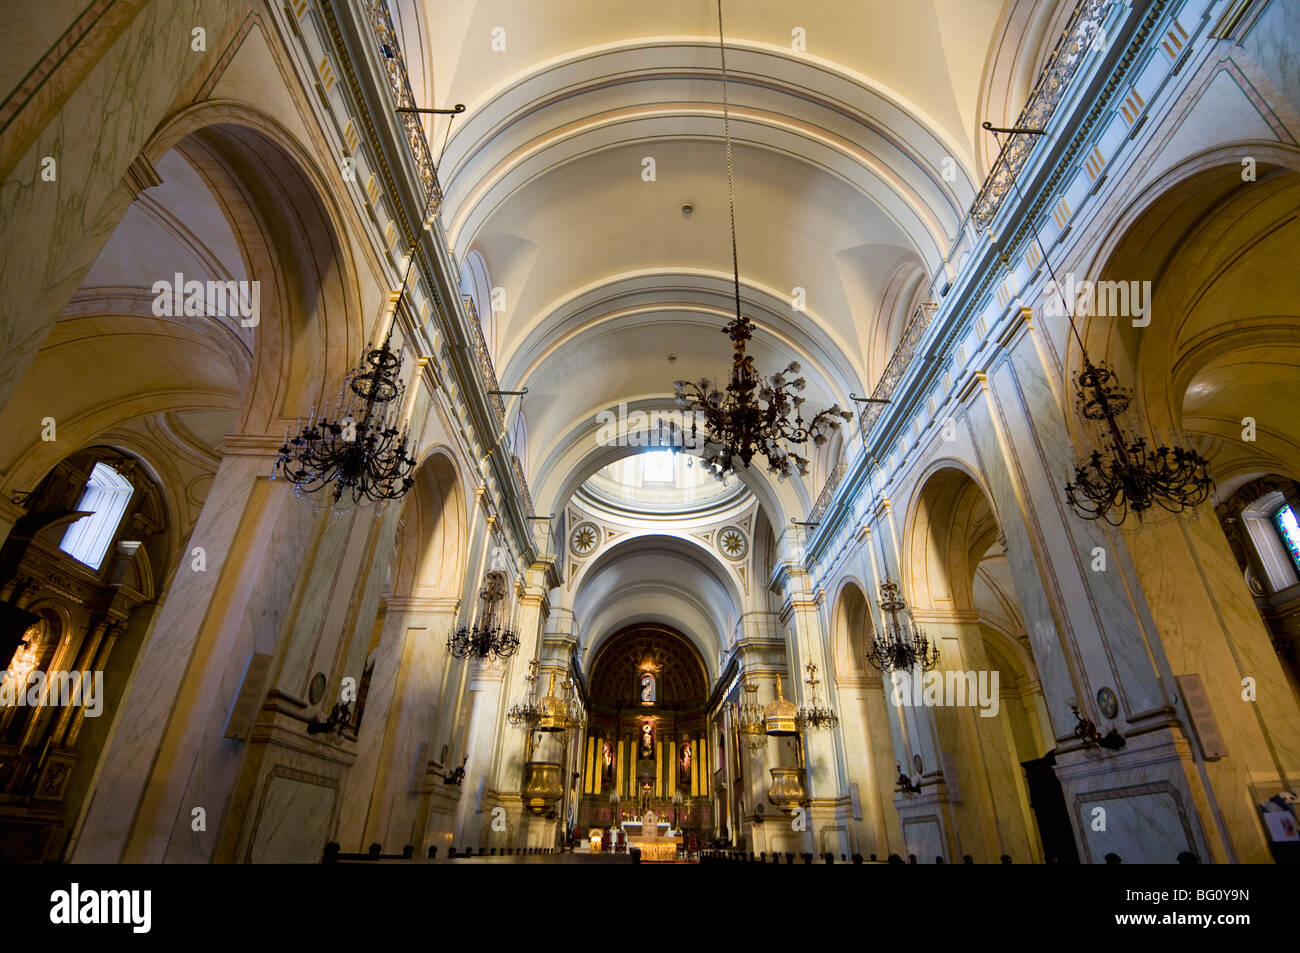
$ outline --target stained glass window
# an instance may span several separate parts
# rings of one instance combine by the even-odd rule
[[[1300,525],[1291,506],[1287,505],[1278,510],[1274,516],[1275,523],[1286,547],[1298,571],[1300,571]]]

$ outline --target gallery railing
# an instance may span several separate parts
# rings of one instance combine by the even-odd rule
[[[400,108],[416,108],[420,105],[415,102],[400,46],[398,42],[386,0],[365,0],[366,17],[376,38],[382,56],[395,104]],[[437,176],[435,164],[418,113],[403,112],[397,114],[402,126],[406,142],[414,161],[426,201],[430,208],[430,215],[436,215],[440,211],[443,195]]]
[[[505,427],[505,407],[500,394],[495,392],[500,390],[493,363],[477,312],[476,305],[471,297],[464,296],[463,301],[472,335],[477,364],[489,394],[489,398],[500,426]]]
[[[1046,63],[1015,124],[1016,128],[1044,129],[1082,63],[1088,50],[1097,42],[1102,23],[1114,0],[1080,0]],[[968,218],[973,238],[988,229],[1040,136],[1028,134],[1009,134],[1003,141],[1003,147],[970,210]],[[937,304],[930,300],[918,307],[910,319],[901,338],[871,396],[878,400],[890,399],[915,357],[919,344],[937,313]],[[861,431],[864,441],[884,411],[885,403],[869,403],[860,414]]]
[[[1113,0],[1081,0],[1048,59],[1015,124],[1016,128],[1044,129],[1089,50],[1097,41],[1101,25]],[[1008,135],[998,156],[971,209],[971,219],[978,232],[988,229],[1014,181],[1027,160],[1039,135],[1014,133]]]
[[[928,300],[917,307],[905,328],[901,339],[870,396],[877,401],[890,399],[913,358],[921,340],[937,312],[937,303]],[[868,403],[861,409],[860,416],[861,433],[865,441],[876,421],[883,412],[886,405],[882,403]]]
[[[808,523],[818,523],[827,510],[837,488],[847,472],[848,466],[847,461],[841,460],[833,467],[824,486],[807,519]]]

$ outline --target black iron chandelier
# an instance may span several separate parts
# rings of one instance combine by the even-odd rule
[[[930,643],[922,631],[912,622],[898,585],[888,578],[880,586],[880,609],[889,616],[884,622],[883,631],[875,637],[867,652],[867,661],[881,672],[904,672],[918,667],[923,671],[930,671],[937,666],[939,658],[938,646]]]
[[[1125,434],[1116,420],[1131,404],[1131,393],[1119,386],[1114,372],[1104,364],[1093,364],[1074,321],[1074,307],[1067,301],[1032,216],[1027,221],[1061,303],[1071,331],[1081,350],[1083,368],[1075,378],[1078,407],[1086,420],[1101,424],[1100,448],[1092,451],[1085,460],[1076,459],[1073,480],[1064,487],[1066,500],[1077,515],[1086,520],[1100,520],[1119,528],[1131,512],[1141,524],[1145,516],[1159,510],[1175,515],[1192,510],[1207,500],[1215,488],[1207,460],[1195,451],[1178,446],[1149,446],[1144,437]],[[1046,135],[1045,129],[1019,127],[999,128],[986,121],[981,126],[992,134]],[[1010,182],[1023,203],[1024,197],[1014,175]]]
[[[336,515],[374,502],[377,511],[405,495],[415,481],[410,475],[417,463],[409,454],[410,440],[407,424],[401,421],[405,388],[401,380],[402,356],[391,349],[392,329],[414,265],[417,240],[409,246],[406,268],[392,320],[380,347],[367,350],[357,367],[345,376],[333,406],[312,407],[306,427],[299,417],[297,434],[291,438],[288,429],[273,465],[271,480],[281,475],[292,483],[295,496],[315,508],[329,507]],[[313,495],[324,489],[330,490],[323,499]],[[432,199],[426,215],[434,208]]]
[[[1085,462],[1076,463],[1073,481],[1064,486],[1066,499],[1077,514],[1084,519],[1102,520],[1115,527],[1121,526],[1131,511],[1139,521],[1156,508],[1174,514],[1195,508],[1209,498],[1214,485],[1206,460],[1194,451],[1177,446],[1148,446],[1145,438],[1124,433],[1116,418],[1130,406],[1130,395],[1117,385],[1114,373],[1104,365],[1094,365],[1083,350],[1084,367],[1076,378],[1078,407],[1084,418],[1102,425],[1101,449],[1094,449]]]
[[[505,574],[497,569],[487,573],[484,585],[479,595],[479,609],[473,625],[463,623],[448,637],[447,648],[449,654],[458,659],[474,658],[481,659],[506,659],[514,654],[520,643],[519,637],[508,624],[500,623],[496,619],[498,605],[505,598]]]
[[[719,480],[732,473],[737,465],[747,468],[756,452],[767,457],[769,471],[780,479],[807,474],[808,458],[787,448],[786,444],[825,444],[829,433],[853,416],[836,405],[805,422],[800,409],[806,398],[798,395],[807,386],[797,362],[791,362],[784,371],[769,378],[760,377],[746,351],[746,342],[752,338],[754,325],[741,311],[735,220],[735,197],[721,4],[718,0],[719,42],[721,55],[724,132],[727,162],[731,232],[735,317],[722,330],[732,338],[735,353],[729,383],[723,389],[707,378],[691,381],[675,381],[675,397],[677,405],[692,412],[692,436],[696,446],[700,446],[696,420],[703,420],[706,433],[701,455],[706,466]]]
[[[811,704],[803,706],[797,711],[796,722],[801,729],[807,728],[818,729],[833,729],[840,721],[834,710],[821,704],[816,687],[821,681],[816,677],[817,667],[811,660],[806,666],[808,677],[806,681],[810,688]]]
[[[528,682],[528,687],[524,701],[512,704],[507,713],[507,720],[510,725],[517,728],[530,727],[541,717],[541,709],[536,698],[536,669],[539,661],[535,658],[528,662],[528,672],[524,679]]]
[[[292,483],[295,496],[315,507],[322,504],[311,495],[325,489],[327,504],[335,513],[374,502],[378,510],[404,495],[414,482],[411,473],[417,461],[409,455],[409,433],[404,423],[399,429],[404,387],[400,380],[402,358],[390,348],[391,328],[380,347],[367,351],[358,366],[347,373],[332,408],[328,403],[318,413],[314,405],[305,427],[299,418],[297,435],[290,437],[288,432],[274,462],[271,479],[281,476]]]

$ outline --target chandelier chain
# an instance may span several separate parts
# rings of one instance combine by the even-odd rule
[[[1054,287],[1061,300],[1069,327],[1080,347],[1086,367],[1090,367],[1091,363],[1083,341],[1073,319],[1073,309],[1067,300],[1061,284],[1057,277],[1038,230],[1035,216],[1029,215],[1026,219],[1026,223],[1031,232],[1038,247],[1039,253],[1052,281]],[[1016,177],[1011,177],[1011,184],[1023,206],[1025,201],[1023,193],[1020,189]],[[1001,150],[1001,140],[996,131],[990,130]]]
[[[737,319],[741,317],[741,309],[736,226],[735,221],[735,199],[732,144],[729,129],[729,103],[727,89],[727,76],[722,9],[722,0],[717,0],[722,83],[722,97],[724,128],[728,181],[728,190],[734,297]]]
[[[1094,365],[1075,320],[1076,307],[1069,302],[1039,233],[1035,214],[1025,219],[1061,304],[1070,330],[1080,349],[1083,368],[1075,377],[1080,412],[1085,419],[1102,423],[1101,450],[1095,449],[1084,461],[1076,460],[1073,480],[1064,486],[1066,499],[1076,514],[1086,520],[1100,520],[1119,528],[1132,512],[1141,523],[1144,515],[1157,507],[1169,513],[1192,512],[1213,493],[1214,483],[1206,458],[1177,444],[1148,447],[1146,437],[1125,434],[1117,418],[1130,406],[1131,395],[1117,384],[1115,373],[1104,363]],[[1015,176],[1010,183],[1023,206],[1025,197]],[[998,133],[985,123],[1000,146]]]

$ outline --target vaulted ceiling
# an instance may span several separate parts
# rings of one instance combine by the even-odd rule
[[[730,310],[730,264],[716,0],[561,0],[449,0],[435,4],[398,0],[392,4],[418,99],[441,106],[466,103],[464,116],[428,125],[446,192],[442,221],[458,259],[481,254],[492,286],[504,292],[504,307],[492,315],[494,359],[504,389],[530,389],[522,408],[528,431],[529,482],[535,484],[596,412],[624,401],[667,401],[675,378],[725,375],[730,344],[719,332]],[[839,0],[797,5],[771,0],[726,0],[723,4],[734,151],[737,229],[744,308],[759,326],[753,350],[760,369],[770,374],[794,357],[807,367],[810,405],[849,404],[848,394],[870,391],[912,310],[929,295],[988,163],[981,119],[1013,120],[1067,3],[1054,0]]]
[[[717,0],[390,0],[417,102],[442,107],[466,104],[455,120],[429,118],[426,125],[445,195],[440,221],[462,271],[462,290],[476,299],[502,389],[529,391],[510,406],[512,448],[520,453],[538,513],[558,513],[593,472],[636,449],[601,444],[597,414],[624,405],[645,411],[671,407],[674,379],[725,378],[731,365],[731,344],[721,331],[734,312]],[[723,0],[742,308],[758,327],[749,350],[764,375],[800,361],[813,411],[871,392],[917,306],[939,295],[953,276],[962,224],[997,147],[980,123],[1013,124],[1076,0],[825,0],[803,5],[774,0]],[[629,624],[671,625],[696,646],[713,678],[738,619],[763,604],[762,586],[742,596],[710,556],[648,523],[587,569],[572,602],[587,654]],[[758,465],[738,475],[773,527],[805,518],[841,445],[838,441],[814,453],[810,476],[776,485]]]

